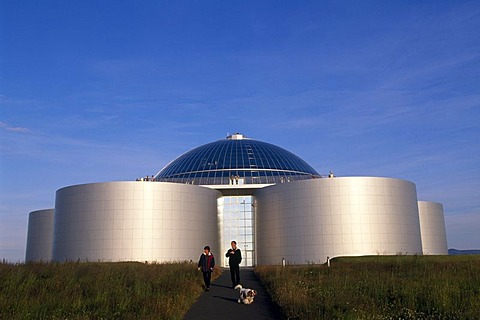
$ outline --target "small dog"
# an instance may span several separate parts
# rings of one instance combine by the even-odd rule
[[[239,284],[235,286],[235,289],[239,290],[240,294],[240,296],[238,300],[238,303],[249,304],[253,303],[255,295],[257,294],[256,290],[245,288],[244,288]]]

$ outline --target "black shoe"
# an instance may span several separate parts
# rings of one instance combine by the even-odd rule
[[[205,290],[205,292],[208,292],[209,291],[209,287],[208,286]]]

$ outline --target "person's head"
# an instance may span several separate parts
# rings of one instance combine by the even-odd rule
[[[210,247],[209,246],[205,246],[204,249],[204,253],[207,254],[210,252]]]
[[[237,245],[236,241],[231,241],[231,247],[234,249],[236,249]]]

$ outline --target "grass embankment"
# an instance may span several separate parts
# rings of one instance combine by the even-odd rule
[[[181,319],[202,292],[203,279],[195,264],[187,263],[161,264],[146,264],[133,262],[117,263],[82,263],[33,263],[16,265],[10,264],[0,264],[0,319],[168,319]],[[215,276],[219,275],[222,271],[217,269]]]
[[[284,268],[275,266],[262,266],[255,269],[257,275],[262,281],[275,302],[281,307],[286,319],[480,319],[480,256],[414,256],[342,258],[332,260],[330,268],[324,265],[318,266],[288,266]]]

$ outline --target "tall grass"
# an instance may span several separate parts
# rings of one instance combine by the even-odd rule
[[[373,257],[349,258],[334,259],[329,267],[322,265],[276,267],[266,266],[256,267],[255,272],[264,284],[274,300],[282,309],[286,319],[480,319],[480,256],[398,256],[392,257],[377,256]]]
[[[202,277],[195,264],[187,263],[161,264],[146,264],[133,262],[117,263],[33,263],[16,265],[0,263],[0,319],[164,319],[181,319],[202,292]],[[215,276],[219,275],[222,270],[217,270]]]

